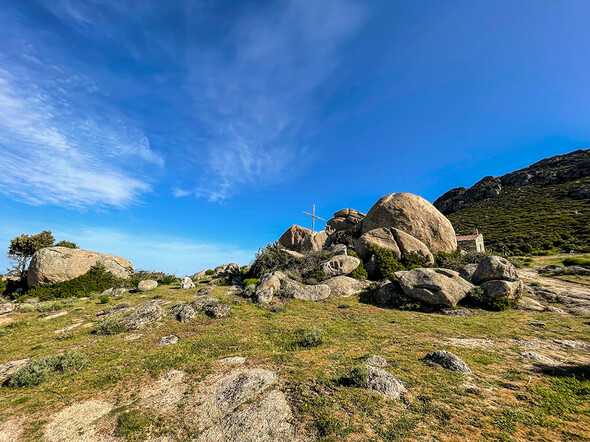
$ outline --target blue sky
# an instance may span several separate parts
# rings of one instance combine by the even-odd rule
[[[469,186],[485,175],[502,175],[545,157],[587,147],[590,136],[590,30],[588,1],[511,1],[280,0],[248,1],[0,0],[0,247],[7,247],[11,237],[51,228],[57,239],[71,239],[84,248],[125,256],[139,268],[188,274],[227,262],[249,263],[258,247],[274,241],[290,224],[310,224],[301,212],[316,204],[318,214],[326,219],[341,208],[351,207],[366,212],[379,197],[392,192],[414,192],[432,201],[452,187]],[[10,263],[0,254],[0,267]]]

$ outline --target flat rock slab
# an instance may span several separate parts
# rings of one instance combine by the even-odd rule
[[[237,357],[229,357],[218,360],[217,363],[221,365],[226,365],[230,366],[237,365],[241,365],[245,364],[247,358],[243,357],[235,356]]]
[[[13,419],[0,423],[0,442],[13,442],[21,440],[21,437],[24,431],[24,427],[25,423],[24,419]]]
[[[44,440],[50,442],[77,441],[98,441],[105,440],[94,423],[98,420],[110,412],[114,406],[108,402],[97,400],[91,400],[86,402],[72,405],[53,415],[50,422],[45,429]]]
[[[0,386],[7,380],[15,374],[30,361],[30,357],[25,359],[17,360],[10,361],[0,364]]]
[[[61,312],[54,313],[43,318],[45,320],[49,320],[57,318],[63,316],[67,315],[70,312],[66,311],[59,311]]]
[[[185,382],[185,373],[178,370],[170,370],[162,375],[159,379],[149,385],[143,386],[140,390],[140,402],[143,406],[154,409],[161,413],[171,414],[178,410],[178,404],[184,397],[187,386]]]
[[[178,344],[179,340],[178,336],[174,335],[169,335],[167,336],[163,336],[160,340],[158,346],[168,346]]]

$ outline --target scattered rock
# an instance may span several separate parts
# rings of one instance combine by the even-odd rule
[[[339,255],[333,257],[322,266],[322,270],[327,277],[332,277],[344,275],[347,275],[354,271],[360,264],[360,260],[356,257],[345,255]]]
[[[231,311],[231,306],[221,303],[214,305],[210,305],[205,308],[205,313],[209,316],[213,318],[218,319],[228,316]]]
[[[376,391],[389,398],[399,400],[403,394],[407,392],[407,390],[403,384],[392,374],[380,368],[369,365],[367,365],[368,376],[366,388]]]
[[[199,280],[206,279],[210,276],[206,274],[207,270],[202,270],[192,275],[192,279],[195,280]]]
[[[281,286],[281,282],[280,277],[276,274],[279,272],[275,272],[265,277],[261,280],[256,288],[255,294],[255,298],[258,303],[265,304],[270,302],[275,294],[279,291]]]
[[[157,304],[159,304],[157,300],[152,300],[142,305],[134,311],[128,316],[122,319],[123,323],[128,330],[140,330],[160,320],[164,313],[163,309]]]
[[[132,341],[140,339],[142,336],[143,338],[143,334],[134,333],[127,335],[124,339],[127,341]]]
[[[179,340],[178,336],[174,335],[170,335],[166,336],[163,336],[160,340],[158,345],[161,346],[168,346],[178,344]]]
[[[104,401],[96,400],[91,400],[86,402],[74,404],[53,415],[50,422],[47,426],[44,435],[44,440],[50,442],[102,440],[102,439],[95,425],[96,421],[109,413],[113,408],[112,404]]]
[[[491,349],[495,347],[496,343],[492,340],[476,338],[448,338],[446,342],[448,344],[454,346],[470,348],[474,348]]]
[[[176,318],[178,321],[183,323],[188,322],[195,317],[196,313],[193,307],[189,304],[182,304],[174,308],[174,312],[176,313]]]
[[[187,289],[194,288],[195,286],[195,285],[191,278],[187,276],[184,276],[182,280],[180,285],[180,289]]]
[[[218,364],[225,365],[241,365],[245,364],[247,358],[243,357],[236,356],[234,357],[229,357],[218,360]]]
[[[212,297],[206,296],[204,297],[198,298],[194,301],[190,303],[193,309],[198,310],[203,310],[210,305],[220,302],[218,301],[220,300],[216,297]]]
[[[316,285],[308,285],[304,286],[293,294],[293,298],[298,300],[313,301],[321,301],[326,299],[330,296],[331,290],[329,286],[325,284],[318,284]]]
[[[491,280],[505,280],[514,281],[519,279],[514,265],[504,258],[496,256],[488,256],[481,261],[478,266],[472,277],[473,283],[478,285]]]
[[[358,294],[362,291],[367,288],[369,284],[367,282],[358,280],[347,276],[338,276],[327,280],[322,282],[330,288],[330,297],[347,297],[352,296]]]
[[[154,289],[158,286],[158,282],[154,280],[141,280],[138,285],[138,289],[140,292],[144,292],[149,291]]]
[[[382,197],[369,211],[363,221],[361,230],[363,234],[372,230],[384,227],[393,227],[410,235],[424,243],[430,252],[441,252],[453,253],[457,248],[456,236],[452,225],[449,220],[430,203],[419,196],[407,193],[395,193]]]
[[[17,360],[10,361],[0,364],[0,386],[7,380],[15,374],[23,367],[29,363],[30,357],[25,359]]]
[[[577,350],[590,350],[590,344],[586,342],[582,341],[574,340],[557,339],[553,340],[553,342],[561,346],[574,349]]]
[[[347,246],[343,244],[334,244],[330,246],[330,249],[334,255],[334,256],[338,256],[347,255]]]
[[[442,366],[444,368],[453,371],[469,374],[471,371],[465,363],[457,356],[447,351],[439,350],[425,355],[425,359]]]
[[[211,294],[214,290],[214,288],[210,286],[208,286],[200,289],[196,292],[196,296],[202,296]]]
[[[283,234],[278,240],[279,244],[287,249],[299,252],[303,252],[303,244],[306,239],[312,235],[310,230],[297,225],[293,225],[286,231]]]
[[[216,277],[221,276],[232,275],[239,274],[240,270],[240,268],[238,264],[234,263],[230,263],[225,265],[219,266],[214,269]]]
[[[379,367],[381,368],[385,367],[389,365],[386,359],[381,356],[376,355],[372,355],[367,359],[366,363],[371,366],[375,367]]]
[[[552,365],[558,363],[555,360],[544,355],[538,353],[532,352],[526,352],[521,354],[521,357],[535,362],[540,362],[546,364]]]
[[[78,323],[70,325],[58,330],[54,331],[55,334],[59,334],[64,333],[80,326],[85,325],[85,326],[90,325],[90,326],[93,324],[86,324],[82,322],[78,322]]]
[[[10,303],[3,303],[5,304],[0,304],[0,315],[4,315],[10,313],[16,309],[16,304]]]
[[[112,255],[106,255],[91,251],[64,247],[50,247],[39,250],[34,254],[28,267],[27,280],[29,287],[42,283],[57,283],[73,279],[84,274],[89,271],[91,267],[101,263],[105,269],[117,277],[126,279],[130,278],[134,271],[133,265],[127,259]]]
[[[524,290],[524,283],[520,280],[511,281],[501,280],[491,280],[483,283],[480,287],[484,290],[484,295],[491,299],[503,298],[507,298],[513,301],[519,299]]]
[[[453,309],[447,309],[441,310],[441,314],[448,316],[468,317],[473,315],[473,313],[469,310],[462,308],[457,308]]]
[[[519,308],[521,308],[525,310],[538,311],[544,311],[545,307],[542,305],[536,300],[529,297],[521,297],[518,304]]]
[[[66,311],[61,311],[54,313],[47,316],[42,319],[46,320],[54,319],[66,315],[70,312]]]
[[[462,299],[466,296],[473,285],[461,278],[457,272],[451,270],[439,268],[418,268],[405,272],[395,272],[403,291],[410,297],[431,304],[453,307]]]

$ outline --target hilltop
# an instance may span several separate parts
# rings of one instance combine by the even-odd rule
[[[458,234],[469,234],[475,227],[484,235],[487,246],[500,251],[517,254],[586,251],[590,249],[590,148],[544,159],[530,166],[499,177],[487,176],[469,188],[460,187],[449,190],[434,202],[434,206],[449,218]]]

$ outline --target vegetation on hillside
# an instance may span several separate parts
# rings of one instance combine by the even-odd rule
[[[573,186],[572,182],[547,186],[535,185],[520,187],[505,187],[499,196],[481,201],[466,209],[447,215],[458,234],[470,234],[475,227],[483,234],[486,248],[499,252],[518,255],[527,254],[548,254],[574,251],[579,252],[590,251],[590,199],[573,199],[567,196],[569,189]],[[590,184],[590,176],[576,181],[576,185]]]

